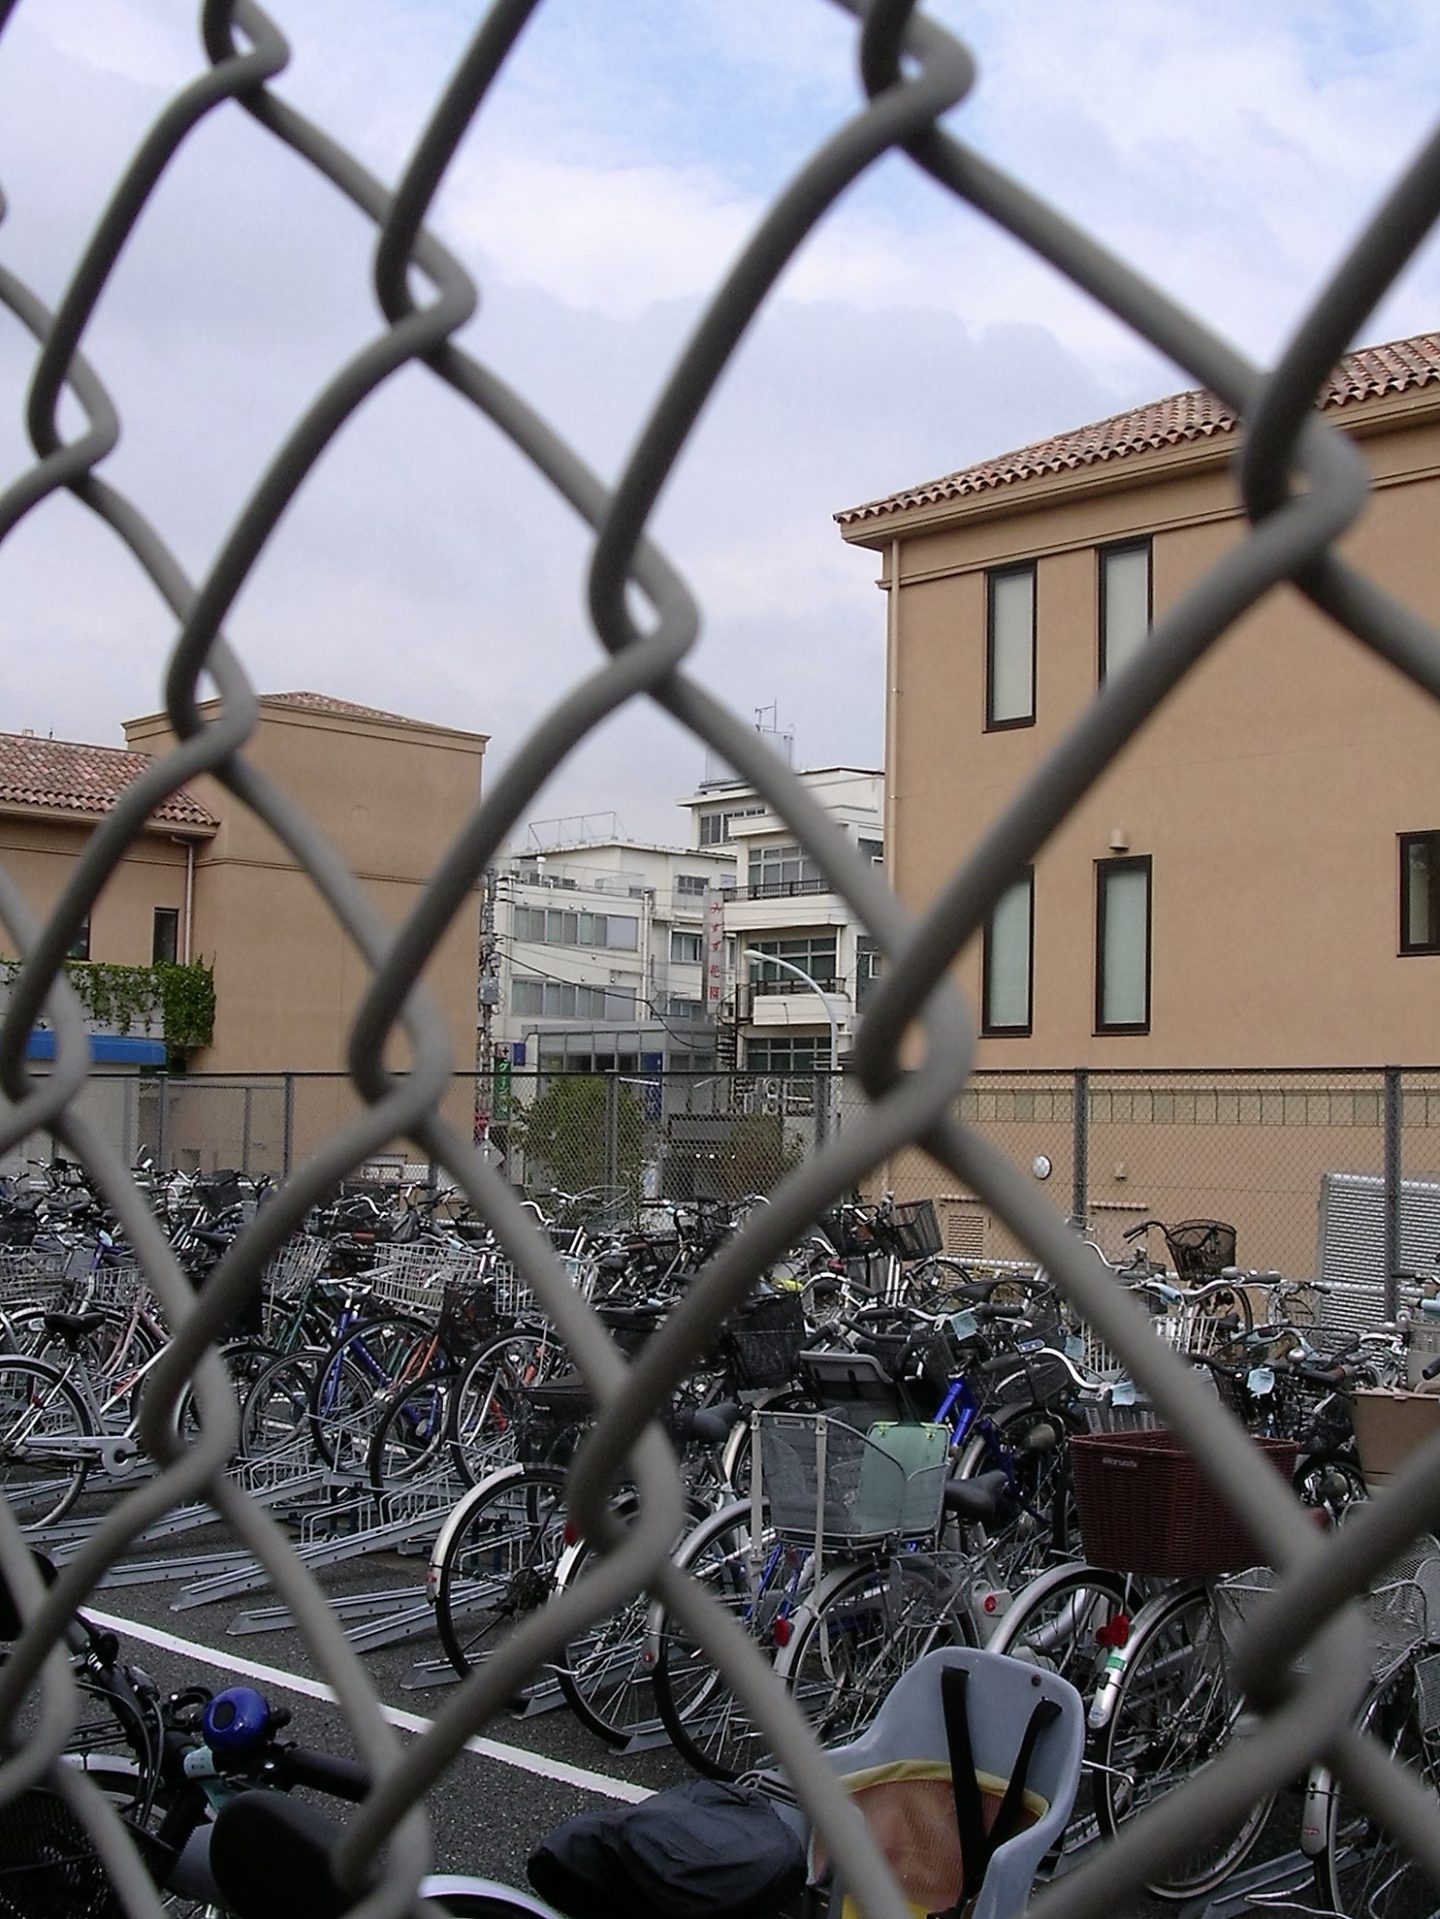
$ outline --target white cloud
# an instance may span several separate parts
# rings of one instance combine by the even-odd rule
[[[757,211],[735,194],[717,172],[697,167],[584,167],[540,157],[514,156],[471,173],[446,200],[451,230],[502,279],[549,294],[569,306],[594,310],[612,319],[633,319],[656,303],[699,296],[712,286],[739,249]]]
[[[872,559],[840,543],[832,512],[1189,383],[1137,337],[1026,250],[892,155],[857,184],[801,250],[732,362],[662,495],[655,530],[703,605],[694,672],[743,713],[776,700],[809,760],[874,759],[879,752],[881,615]],[[834,6],[767,0],[628,0],[624,10],[542,7],[444,181],[435,220],[482,288],[464,344],[527,397],[606,478],[614,480],[704,303],[788,178],[859,100],[853,27]],[[1275,352],[1363,218],[1428,129],[1440,16],[1429,0],[1332,8],[1219,0],[931,0],[980,60],[980,82],[948,126],[1258,356]],[[367,403],[308,481],[238,601],[230,628],[260,686],[312,686],[490,731],[495,765],[598,655],[584,610],[591,537],[488,424],[413,368]],[[369,283],[375,235],[326,184],[228,105],[186,144],[108,288],[85,348],[120,405],[125,434],[105,473],[140,503],[196,572],[206,567],[259,475],[320,386],[380,325]],[[171,90],[201,67],[194,15],[139,0],[67,0],[20,12],[0,42],[0,260],[56,298],[120,166]],[[13,723],[114,740],[120,716],[154,708],[170,623],[130,562],[69,503],[47,509],[0,550],[0,602],[22,645],[11,679]],[[277,16],[295,54],[277,89],[393,180],[473,25],[470,11],[439,0],[289,0]],[[632,831],[676,833],[670,802],[699,776],[700,748],[646,707],[614,719],[550,784],[537,812],[620,811]],[[29,464],[20,425],[34,349],[0,324],[0,476]],[[1431,245],[1365,334],[1376,339],[1432,325],[1440,277]]]

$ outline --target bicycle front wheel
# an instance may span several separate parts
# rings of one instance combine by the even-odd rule
[[[11,1355],[0,1360],[0,1490],[21,1529],[32,1532],[57,1523],[73,1507],[85,1484],[89,1461],[83,1444],[91,1436],[91,1423],[79,1393],[54,1368],[34,1359]]]
[[[747,1500],[724,1506],[694,1529],[676,1553],[676,1564],[738,1621],[767,1659],[787,1640],[797,1608],[813,1575],[813,1556],[802,1546],[777,1538],[767,1527],[757,1539],[753,1531],[751,1502]],[[698,1774],[730,1781],[767,1762],[769,1748],[726,1675],[680,1621],[661,1606],[650,1621],[650,1652],[656,1708],[677,1752]]]
[[[1306,1798],[1323,1806],[1324,1845],[1315,1862],[1316,1901],[1325,1911],[1357,1919],[1428,1919],[1440,1905],[1440,1892],[1382,1824],[1350,1798],[1342,1781],[1326,1772],[1311,1777]],[[1362,1711],[1359,1728],[1380,1743],[1392,1760],[1421,1782],[1434,1798],[1436,1817],[1440,1819],[1440,1759],[1435,1742],[1433,1687],[1420,1684],[1415,1663],[1408,1660],[1375,1689]]]
[[[822,1746],[835,1747],[851,1742],[867,1729],[896,1679],[928,1651],[968,1638],[953,1604],[955,1588],[938,1567],[920,1555],[907,1553],[858,1568],[817,1592],[814,1607],[807,1610],[777,1668]]]

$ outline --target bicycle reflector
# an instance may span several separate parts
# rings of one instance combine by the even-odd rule
[[[227,1689],[216,1694],[205,1707],[202,1719],[202,1729],[206,1744],[215,1754],[234,1754],[246,1752],[260,1743],[268,1736],[271,1726],[270,1708],[265,1698],[253,1688],[240,1686]]]

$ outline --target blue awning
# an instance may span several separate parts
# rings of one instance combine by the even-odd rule
[[[97,1064],[125,1064],[158,1066],[165,1063],[166,1051],[163,1041],[147,1037],[89,1034],[90,1059]],[[56,1053],[56,1039],[53,1030],[36,1028],[30,1033],[25,1058],[38,1061],[54,1060]]]

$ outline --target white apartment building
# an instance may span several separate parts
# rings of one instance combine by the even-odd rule
[[[716,1024],[708,1012],[704,980],[708,894],[736,887],[736,853],[728,846],[682,849],[616,837],[565,839],[513,851],[493,869],[482,944],[481,1024],[498,1054],[518,1069],[554,1072],[645,1074],[712,1069],[716,1058]]]
[[[705,783],[681,804],[692,812],[692,838],[698,853],[732,849],[737,859],[735,894],[723,904],[730,986],[726,1005],[742,1070],[762,1074],[826,1072],[833,1069],[849,1049],[878,963],[876,946],[821,870],[748,783],[729,778]],[[801,771],[798,776],[862,856],[883,860],[884,778],[880,771],[842,766]]]

